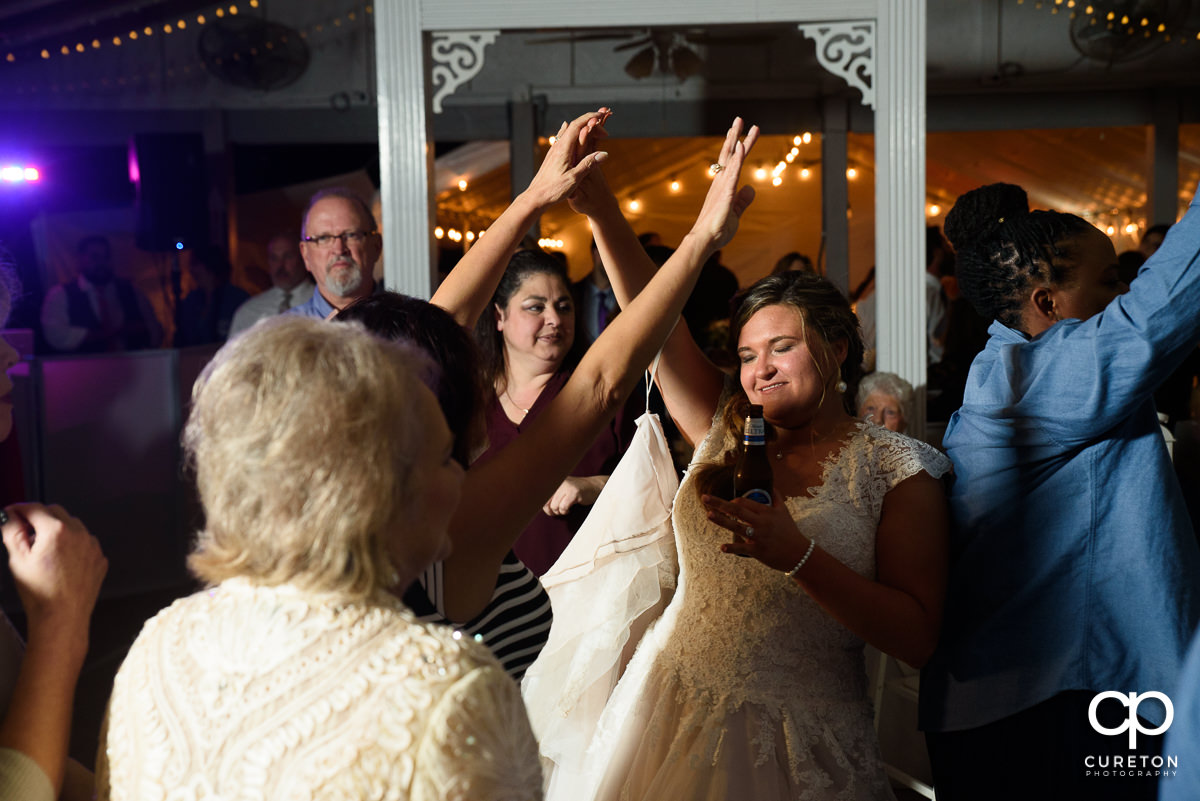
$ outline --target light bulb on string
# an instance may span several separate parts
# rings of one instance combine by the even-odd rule
[[[669,185],[669,188],[672,193],[678,193],[682,187],[681,182],[673,177]]]

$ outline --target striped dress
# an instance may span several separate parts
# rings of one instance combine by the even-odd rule
[[[453,623],[444,615],[442,562],[436,562],[430,565],[407,590],[403,599],[420,621],[446,625],[462,632],[487,646],[512,678],[519,682],[547,642],[552,620],[551,601],[534,573],[510,551],[503,560],[491,600],[480,614],[463,624]]]

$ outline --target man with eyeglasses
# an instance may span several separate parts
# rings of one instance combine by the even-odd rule
[[[306,267],[316,281],[317,289],[308,302],[293,308],[286,313],[328,319],[354,301],[371,294],[375,289],[373,268],[381,252],[381,242],[374,217],[368,205],[348,188],[336,187],[318,192],[313,196],[303,217],[300,248]]]

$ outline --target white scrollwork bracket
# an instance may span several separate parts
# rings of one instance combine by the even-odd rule
[[[841,77],[851,86],[861,92],[864,105],[874,109],[875,95],[874,89],[875,21],[857,21],[810,24],[798,26],[801,33],[815,42],[817,59],[822,66],[831,73]]]
[[[484,49],[498,38],[499,30],[479,31],[434,32],[431,37],[431,52],[433,63],[431,77],[435,92],[432,99],[433,113],[442,113],[442,100],[454,93],[460,86],[473,78],[481,71],[484,64]]]

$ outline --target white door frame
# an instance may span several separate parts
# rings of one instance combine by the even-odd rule
[[[443,32],[461,40],[477,33],[475,47],[460,48],[454,68],[469,76],[479,72],[488,35],[503,29],[523,29],[715,25],[755,23],[796,23],[813,39],[814,23],[837,23],[873,29],[874,44],[857,63],[857,73],[867,75],[874,95],[875,123],[877,339],[879,369],[895,372],[921,388],[926,382],[926,361],[924,263],[926,1],[922,0],[693,0],[658,3],[624,0],[593,3],[580,0],[374,0],[380,159],[386,284],[393,289],[427,299],[431,294],[433,246],[433,209],[430,195],[432,94],[426,72],[424,35]],[[837,56],[820,59],[826,68],[837,72]],[[919,411],[917,435],[922,435],[923,408]],[[456,79],[441,73],[438,84]]]

